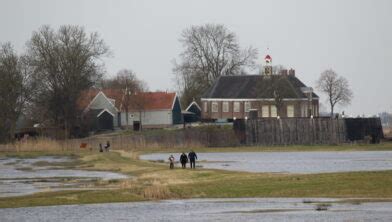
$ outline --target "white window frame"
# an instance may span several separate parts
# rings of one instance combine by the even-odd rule
[[[271,105],[270,108],[270,117],[277,117],[278,116],[277,113],[277,107],[275,105]]]
[[[262,105],[261,110],[261,117],[266,118],[270,117],[269,106],[267,105]]]
[[[244,112],[246,112],[246,113],[250,111],[251,107],[251,105],[250,101],[245,101],[244,104]]]
[[[211,112],[214,113],[220,112],[219,111],[219,106],[218,102],[211,102]]]
[[[240,112],[240,102],[233,102],[233,112]]]
[[[287,105],[287,117],[292,118],[295,116],[295,112],[294,114],[295,110],[294,105]]]
[[[225,101],[223,102],[222,103],[222,112],[226,112],[225,113],[229,112],[229,102]]]

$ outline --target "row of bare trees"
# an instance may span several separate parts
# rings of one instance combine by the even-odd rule
[[[26,57],[19,57],[9,42],[4,44],[0,45],[0,106],[2,110],[0,113],[0,141],[4,141],[8,140],[12,137],[12,133],[15,129],[16,122],[23,110],[25,102],[30,95],[31,77],[28,71]]]
[[[87,33],[83,27],[78,26],[66,25],[55,30],[48,26],[44,26],[33,32],[31,38],[26,44],[26,51],[22,54],[18,55],[10,43],[1,44],[0,49],[0,106],[2,110],[0,114],[0,141],[6,141],[12,139],[18,118],[22,112],[38,123],[45,126],[53,126],[64,129],[67,137],[79,120],[77,101],[82,91],[86,90],[93,86],[97,86],[104,74],[104,64],[102,59],[111,54],[109,48],[96,32]],[[129,96],[144,89],[146,84],[136,78],[135,74],[128,70],[122,70],[114,78],[102,81],[102,86],[116,88],[126,91]],[[129,102],[130,98],[126,96],[125,100]]]
[[[58,30],[54,30],[48,26],[43,26],[37,31],[33,32],[31,39],[27,43],[27,49],[26,56],[28,60],[32,78],[35,86],[33,95],[31,99],[31,105],[29,110],[34,112],[34,116],[38,122],[63,128],[67,134],[78,122],[77,107],[76,103],[82,91],[87,89],[94,85],[103,75],[103,65],[102,58],[109,55],[109,48],[100,37],[97,32],[88,34],[82,27],[76,26],[61,26]]]

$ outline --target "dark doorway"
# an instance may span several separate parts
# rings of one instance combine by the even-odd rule
[[[98,117],[98,129],[101,130],[113,130],[113,117],[109,112],[105,111],[99,116]]]
[[[133,124],[133,130],[136,131],[140,131],[140,121],[134,121]]]

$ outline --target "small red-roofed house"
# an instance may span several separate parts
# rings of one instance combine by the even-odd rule
[[[125,94],[122,90],[114,89],[105,89],[101,90],[92,88],[81,93],[81,95],[77,103],[79,109],[82,113],[82,120],[89,125],[90,131],[109,130],[119,128],[131,128],[138,131],[141,128],[161,128],[170,127],[176,124],[181,124],[182,122],[181,106],[177,94],[172,92],[145,92],[132,95],[129,96],[129,102],[126,103]]]

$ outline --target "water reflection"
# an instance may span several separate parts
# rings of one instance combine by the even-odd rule
[[[362,171],[392,170],[392,151],[356,151],[354,152],[252,152],[212,153],[198,153],[199,160],[197,164],[200,167],[215,169],[220,169],[238,171],[257,172],[280,173],[320,173],[339,172]],[[158,161],[167,160],[168,153],[156,153],[154,154],[142,155],[140,159]]]
[[[65,169],[61,163],[71,162],[71,159],[64,157],[39,157],[37,158],[26,159],[12,158],[4,158],[0,159],[0,197],[24,195],[46,190],[81,189],[86,184],[99,179],[105,180],[116,179],[124,179],[129,177],[123,174],[101,171],[91,171],[83,170]],[[58,165],[51,166],[52,163],[57,163]],[[49,166],[44,164],[49,163]]]
[[[154,202],[120,203],[100,204],[41,207],[6,209],[0,209],[0,221],[116,221],[137,221],[141,222],[146,221],[392,221],[392,202],[377,203],[379,202],[357,204],[347,203],[337,203],[338,199],[323,199],[313,198],[310,202],[308,199],[296,198],[242,198],[240,199],[207,199],[173,200]],[[316,211],[317,205],[325,203],[329,207],[322,211]]]

